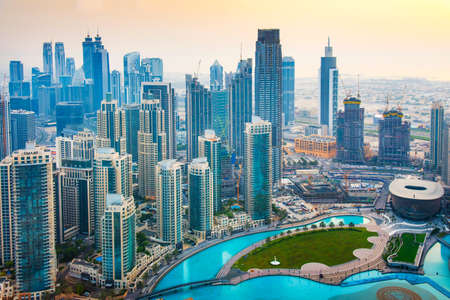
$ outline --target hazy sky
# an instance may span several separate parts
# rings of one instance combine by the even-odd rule
[[[197,69],[198,61],[202,60],[200,72],[205,74],[216,57],[227,71],[235,70],[240,54],[240,46],[242,42],[244,57],[254,57],[255,43],[258,28],[280,28],[283,55],[293,56],[296,61],[297,77],[316,76],[326,39],[330,36],[341,72],[347,74],[360,74],[364,76],[406,76],[450,80],[450,0],[257,0],[197,0],[191,1],[155,0],[0,0],[0,71],[6,72],[10,59],[21,59],[29,75],[31,66],[42,66],[42,42],[47,41],[64,41],[66,55],[75,57],[77,69],[82,65],[82,52],[81,43],[87,31],[95,33],[98,27],[104,43],[110,54],[111,69],[117,68],[122,72],[123,66],[122,57],[126,52],[141,51],[141,57],[162,57],[166,72],[193,72]]]

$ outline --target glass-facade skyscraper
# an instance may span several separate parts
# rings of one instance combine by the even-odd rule
[[[139,103],[140,99],[140,87],[141,77],[139,72],[140,70],[140,56],[139,52],[130,52],[132,53],[125,54],[123,58],[124,68],[124,87],[125,91],[124,95],[126,99],[125,103],[130,104],[135,103]]]
[[[282,60],[282,99],[283,105],[284,125],[288,125],[291,122],[295,120],[295,61],[292,57],[288,57],[284,56]]]
[[[269,121],[272,125],[272,145],[273,149],[272,153],[273,157],[272,159],[273,183],[278,184],[281,178],[281,165],[282,125],[282,52],[280,41],[279,29],[258,29],[258,39],[256,42],[255,65],[255,114],[264,120]]]
[[[112,98],[118,101],[118,105],[121,106],[123,105],[122,100],[121,81],[121,76],[119,71],[115,70],[114,69],[111,73],[111,90]]]
[[[102,220],[102,273],[106,285],[110,285],[115,288],[127,289],[127,274],[133,269],[136,264],[136,251],[137,247],[136,240],[136,224],[135,205],[132,197],[125,197],[120,194],[107,194],[105,210]]]
[[[225,144],[228,144],[230,124],[229,123],[230,118],[229,105],[229,91],[225,89],[226,90],[215,91],[211,91],[211,104],[212,124],[212,128]]]
[[[440,102],[433,102],[431,109],[431,131],[430,150],[432,165],[433,169],[439,170],[442,164],[442,162],[445,157],[443,154],[443,145],[445,121],[444,120],[445,111],[443,104]]]
[[[11,136],[11,146],[13,151],[20,149],[25,149],[27,143],[35,141],[36,137],[36,118],[35,113],[31,111],[21,110],[13,110],[10,112]]]
[[[187,148],[187,161],[189,162],[194,158],[198,157],[198,137],[204,134],[206,129],[211,129],[212,126],[211,121],[212,117],[211,110],[211,92],[200,83],[197,78],[186,75],[186,106]]]
[[[51,79],[53,80],[53,54],[52,43],[50,42],[45,42],[43,45],[43,72],[49,74],[50,74]]]
[[[214,213],[220,211],[222,207],[221,203],[222,195],[222,171],[221,167],[222,155],[222,143],[220,137],[216,136],[214,130],[205,130],[205,134],[198,137],[198,157],[204,157],[207,159],[213,179],[212,185],[213,193],[213,209]]]
[[[255,115],[251,123],[246,123],[244,138],[244,167],[243,171],[244,179],[244,189],[245,207],[247,212],[253,220],[268,220],[271,218],[272,202],[272,178],[273,174],[272,169],[272,127],[270,122],[262,120]]]
[[[56,42],[55,45],[55,73],[56,81],[59,82],[59,78],[62,76],[66,75],[66,60],[65,55],[64,44],[61,42]]]
[[[319,118],[319,124],[328,126],[328,135],[336,136],[336,119],[338,108],[338,87],[339,73],[336,64],[336,57],[333,56],[333,49],[330,44],[330,39],[328,39],[328,44],[325,48],[325,56],[321,58],[321,62],[319,78],[320,87],[319,88],[320,93]]]
[[[65,70],[66,74],[64,74],[73,77],[75,73],[76,69],[75,63],[75,59],[72,57],[67,57],[66,60],[65,64],[66,64]]]
[[[13,60],[11,60],[9,64],[9,80],[14,82],[15,81],[23,81],[24,79],[23,69],[23,65],[21,61]]]
[[[229,106],[230,114],[230,143],[231,149],[235,151],[236,155],[240,157],[243,155],[244,139],[243,140],[244,135],[245,123],[251,122],[252,112],[252,90],[253,86],[252,73],[252,59],[251,58],[244,60],[240,60],[236,72],[232,76],[231,81],[229,86],[230,90],[230,108]]]
[[[11,150],[11,142],[10,119],[10,104],[7,95],[4,91],[0,91],[0,135],[1,139],[0,146],[0,160],[1,160],[10,154]]]
[[[219,60],[215,60],[215,62],[210,67],[210,91],[219,91],[223,89],[223,68],[218,61]]]
[[[99,44],[93,54],[93,69],[94,91],[94,100],[93,107],[94,111],[99,109],[101,101],[106,98],[106,94],[110,92],[110,79],[109,58],[109,54],[108,52],[101,43],[101,37],[97,35],[95,39],[98,44]]]
[[[214,191],[212,186],[213,184],[213,177],[207,158],[203,157],[195,158],[189,165],[188,170],[188,188],[189,210],[189,219],[190,229],[201,238],[205,239],[208,234],[212,229],[213,223],[213,195]]]

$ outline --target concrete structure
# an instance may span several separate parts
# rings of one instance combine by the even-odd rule
[[[435,170],[440,170],[444,159],[447,158],[443,155],[444,131],[445,124],[444,117],[445,113],[443,104],[440,102],[433,102],[431,109],[431,128],[430,153],[432,164],[432,168]]]
[[[176,158],[176,149],[177,145],[176,138],[176,96],[173,88],[172,87],[171,83],[157,82],[142,82],[141,89],[142,97],[148,97],[151,93],[154,97],[148,99],[156,99],[160,101],[160,106],[163,111],[165,116],[164,123],[164,130],[166,134],[166,151],[168,159],[172,159]],[[162,64],[161,66],[161,79],[162,77]]]
[[[94,284],[99,284],[100,282],[100,274],[101,276],[100,267],[97,265],[80,259],[74,258],[69,264],[69,275],[75,278],[77,278],[83,280],[89,281]]]
[[[210,66],[210,91],[221,91],[223,88],[224,81],[223,80],[223,68],[218,61],[219,60],[215,60],[213,64],[213,65]]]
[[[247,212],[253,220],[270,220],[272,209],[271,205],[272,201],[272,178],[273,174],[272,169],[272,127],[270,122],[262,120],[254,115],[252,123],[246,123],[246,127],[244,135],[244,167],[243,171],[244,179],[244,188],[245,208]]]
[[[158,184],[156,169],[157,163],[167,158],[167,150],[166,143],[167,141],[165,129],[165,112],[161,109],[159,100],[153,99],[153,95],[143,94],[141,106],[139,113],[140,127],[138,133],[138,158],[139,174],[138,178],[139,194],[142,198],[156,199]]]
[[[410,140],[410,123],[406,121],[401,121],[404,115],[399,108],[390,110],[387,108],[383,115],[383,120],[380,120],[379,127],[378,163],[385,165],[407,165],[409,162]]]
[[[416,220],[421,220],[429,218],[435,215],[440,209],[441,200],[444,194],[443,187],[438,183],[430,181],[407,179],[397,179],[392,181],[389,187],[389,191],[391,196],[392,205],[395,212],[406,218]]]
[[[295,120],[295,60],[291,57],[284,56],[282,60],[282,81],[283,79],[282,86],[283,89],[282,94],[283,112],[284,118],[284,125],[287,126],[291,122]]]
[[[326,158],[328,159],[336,157],[336,139],[331,136],[327,136],[311,135],[309,136],[301,136],[295,139],[295,152],[322,158]]]
[[[206,239],[213,227],[213,197],[214,193],[213,184],[213,175],[207,159],[206,157],[195,158],[189,165],[188,170],[188,187],[189,209],[189,219],[190,229],[193,230],[195,235],[203,239]]]
[[[240,60],[237,68],[237,72],[232,75],[230,86],[230,125],[229,133],[230,135],[230,148],[235,151],[235,152],[238,157],[242,157],[244,145],[244,135],[245,123],[251,122],[252,112],[252,59],[250,58],[246,60]]]
[[[273,184],[277,185],[281,179],[282,159],[281,147],[282,143],[282,53],[281,49],[279,29],[258,29],[258,40],[256,41],[255,64],[255,115],[271,123],[272,129],[272,160]]]
[[[212,130],[205,130],[205,135],[198,137],[198,146],[199,148],[198,153],[199,157],[206,157],[210,167],[213,178],[212,189],[213,187],[213,209],[214,213],[220,211],[222,207],[221,203],[222,195],[222,166],[221,162],[222,158],[222,148],[221,139],[214,134],[216,133]]]
[[[124,155],[127,151],[126,144],[126,120],[125,111],[119,108],[116,100],[111,100],[111,94],[107,94],[106,99],[101,102],[101,108],[97,112],[97,133],[96,146],[100,148],[113,148],[117,152]]]
[[[319,77],[320,90],[319,103],[319,124],[328,126],[329,135],[336,136],[336,119],[338,108],[338,92],[339,72],[336,63],[336,58],[333,54],[333,49],[330,44],[330,40],[328,37],[328,44],[325,48],[325,56],[321,58],[321,63]]]
[[[175,246],[181,245],[183,239],[182,218],[182,173],[181,164],[173,160],[165,160],[158,163],[157,171],[158,181],[157,208],[157,222],[160,239],[170,243]]]
[[[211,129],[212,125],[211,102],[211,93],[197,80],[199,79],[186,74],[186,117],[187,139],[187,161],[189,162],[198,156],[198,137],[204,134],[206,129]]]
[[[55,226],[55,218],[53,172],[53,163],[50,150],[43,147],[37,147],[17,151],[2,161],[0,165],[2,182],[9,182],[8,186],[1,189],[2,208],[6,208],[5,204],[9,203],[11,206],[8,212],[2,211],[2,245],[3,259],[15,260],[16,284],[19,294],[27,295],[33,297],[42,297],[43,293],[55,291],[56,273]],[[15,259],[11,258],[11,253],[15,254]]]
[[[102,271],[103,279],[107,287],[111,286],[115,288],[127,288],[127,274],[133,269],[136,264],[136,226],[135,205],[132,197],[125,197],[119,194],[108,194],[107,197],[105,210],[102,219]]]
[[[337,159],[344,163],[357,164],[361,164],[365,162],[364,155],[364,108],[359,107],[361,102],[359,95],[356,97],[349,96],[344,99],[344,111],[339,111],[336,122],[337,131],[336,134]]]
[[[132,162],[131,155],[127,154],[120,155],[111,148],[96,148],[94,156],[93,168],[94,176],[94,193],[95,237],[95,242],[97,249],[100,249],[102,241],[101,219],[105,209],[107,194],[112,193],[120,194],[126,197],[130,197],[132,194]]]

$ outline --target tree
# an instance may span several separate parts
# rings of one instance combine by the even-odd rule
[[[289,229],[287,232],[288,235],[292,233],[293,232]]]
[[[308,229],[307,225],[306,227],[305,225],[303,228],[304,231],[307,231]]]
[[[137,286],[138,289],[143,289],[144,287],[144,283],[142,281],[138,281]]]
[[[333,228],[335,226],[334,222],[330,222],[329,225],[329,227]]]
[[[349,227],[354,227],[356,225],[352,222],[350,222],[349,225]]]
[[[269,243],[271,239],[270,237],[267,237],[265,241],[267,243]]]
[[[326,227],[325,221],[324,223],[323,221],[318,225],[322,228]]]
[[[316,229],[317,227],[317,225],[316,224],[312,224],[311,227],[312,229]]]
[[[340,221],[339,224],[339,226],[343,227],[344,226],[344,222],[342,221]]]

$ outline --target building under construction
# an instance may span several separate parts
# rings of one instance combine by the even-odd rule
[[[383,115],[383,119],[379,123],[379,140],[378,163],[384,165],[390,165],[403,166],[409,164],[410,138],[410,123],[402,120],[404,116],[400,108],[390,110],[387,108]]]
[[[342,162],[352,164],[359,164],[364,163],[364,108],[360,108],[361,100],[357,97],[348,96],[344,100],[344,111],[339,111],[337,118],[337,134],[336,139],[337,155],[337,159]]]

